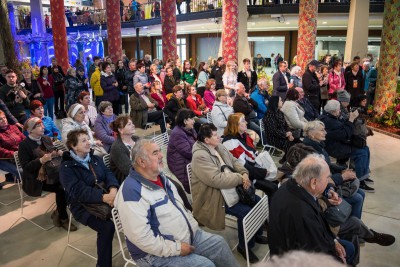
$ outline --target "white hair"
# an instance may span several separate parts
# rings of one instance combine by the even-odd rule
[[[324,123],[322,121],[318,120],[313,120],[315,121],[310,121],[306,123],[303,130],[305,135],[305,136],[310,137],[310,132],[312,132],[318,129],[320,126],[325,127]]]
[[[330,99],[324,107],[324,111],[328,112],[329,113],[330,113],[340,110],[340,102],[336,100],[332,99],[331,101]]]
[[[323,169],[324,166],[327,165],[323,155],[315,154],[310,154],[301,161],[296,167],[293,173],[293,177],[294,177],[297,183],[303,186],[309,186],[309,184],[312,178],[320,179],[321,173]]]
[[[290,73],[292,77],[293,76],[299,72],[300,70],[301,72],[301,67],[299,66],[296,66],[292,67],[292,68]]]

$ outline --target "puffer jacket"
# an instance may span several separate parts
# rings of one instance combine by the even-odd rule
[[[190,189],[189,185],[188,176],[186,169],[186,165],[190,163],[192,159],[192,148],[197,139],[197,135],[194,129],[188,130],[183,128],[179,126],[175,126],[170,136],[167,151],[167,162],[169,170],[174,174],[183,185],[186,191],[190,193]]]
[[[264,116],[267,110],[267,104],[269,100],[269,95],[267,90],[260,92],[260,90],[257,85],[255,88],[256,89],[252,92],[250,97],[257,103],[257,107],[255,110],[257,113],[257,117],[258,119],[262,119]]]
[[[110,126],[109,126],[101,113],[99,113],[94,124],[94,131],[96,138],[103,142],[103,147],[107,153],[109,153],[111,146],[115,141],[115,138],[114,133]],[[113,114],[112,117],[112,121],[114,121],[117,117],[117,116]]]
[[[219,231],[225,228],[225,202],[220,189],[230,189],[242,184],[242,173],[249,173],[244,167],[221,143],[214,149],[218,152],[225,164],[236,172],[221,172],[221,162],[212,150],[203,142],[198,141],[193,145],[192,170],[192,178],[191,183],[193,203],[193,212],[194,216],[198,222],[213,230]]]
[[[211,111],[211,116],[213,124],[217,127],[217,132],[219,136],[223,136],[224,130],[227,125],[227,120],[230,114],[234,113],[234,111],[232,107],[227,104],[224,104],[218,101],[215,101],[213,107]]]
[[[104,93],[103,94],[103,101],[108,101],[113,102],[119,100],[119,94],[118,87],[116,87],[113,85],[116,81],[116,79],[114,75],[113,74],[109,75],[107,73],[103,72],[101,72],[101,76],[100,83]]]
[[[100,83],[101,77],[101,73],[98,67],[96,67],[96,68],[92,75],[91,74],[90,82],[91,88],[92,88],[95,95],[96,96],[103,96],[104,93]]]
[[[165,175],[160,175],[163,188],[142,177],[139,173],[131,169],[130,173],[123,183],[114,201],[114,206],[118,209],[121,221],[124,228],[128,250],[133,259],[137,260],[147,256],[148,254],[163,257],[179,256],[181,251],[181,242],[191,244],[196,233],[199,228],[198,224],[189,211],[185,209],[182,199],[180,198],[176,188]]]
[[[148,77],[146,73],[141,73],[140,71],[136,71],[136,72],[133,78],[133,85],[134,87],[136,83],[141,82],[144,87],[148,82]]]
[[[103,182],[105,183],[105,188],[108,189],[112,187],[118,188],[119,185],[114,175],[104,164],[102,158],[91,154],[90,157],[90,163],[97,177],[94,176],[93,172],[71,157],[69,151],[63,153],[62,162],[60,168],[60,181],[65,191],[66,199],[72,213],[75,219],[85,225],[87,225],[87,221],[90,215],[80,203],[103,203],[102,198],[103,193],[101,189],[94,187],[96,178],[98,183]]]

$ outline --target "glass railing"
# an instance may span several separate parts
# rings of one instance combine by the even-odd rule
[[[134,22],[152,19],[156,19],[161,17],[161,1],[157,2],[152,1],[144,4],[140,4],[135,1],[131,6],[125,6],[120,8],[121,20],[123,22]],[[106,23],[106,9],[101,9],[97,10],[91,9],[90,10],[75,12],[67,12],[65,18],[67,27],[83,26],[88,25],[94,25]],[[209,11],[222,8],[222,0],[191,0],[189,5],[185,0],[181,0],[181,2],[177,1],[177,16],[193,13]],[[247,1],[248,6],[253,8],[258,7],[271,7],[281,5],[298,5],[299,0],[240,0],[243,1]],[[29,29],[33,23],[29,14],[16,15],[16,29]],[[351,0],[319,0],[320,4],[328,4],[349,5]],[[51,16],[48,16],[48,24],[45,19],[46,28],[51,28],[52,23]],[[384,3],[384,0],[370,0],[370,3]]]

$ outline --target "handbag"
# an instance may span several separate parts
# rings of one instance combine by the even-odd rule
[[[338,226],[345,222],[349,217],[351,213],[352,209],[351,205],[349,203],[342,199],[342,202],[338,205],[334,206],[330,206],[325,210],[324,215],[325,218],[329,224],[330,225],[334,227]]]
[[[106,203],[102,202],[103,203],[84,203],[80,202],[87,212],[99,219],[105,221],[111,218],[112,217],[111,213],[112,207]],[[89,163],[89,167],[93,174],[95,178],[95,183],[94,188],[98,188],[102,190],[104,195],[105,194],[109,194],[109,190],[105,189],[105,183],[103,182],[98,183],[97,180],[97,176],[93,169],[92,165],[90,164]]]
[[[359,135],[353,135],[351,138],[351,142],[350,142],[352,146],[359,148],[364,148],[367,144],[366,138],[363,137]]]
[[[236,187],[236,191],[239,197],[239,202],[240,202],[247,205],[251,207],[254,207],[257,203],[256,198],[255,189],[254,185],[252,185],[247,189],[248,190],[244,189],[243,185],[240,185]]]
[[[256,164],[256,166],[258,166],[267,170],[267,174],[265,178],[267,180],[271,181],[275,181],[276,179],[277,174],[278,170],[276,165],[269,153],[270,152],[264,151],[257,156],[255,160]]]
[[[348,198],[353,196],[358,190],[360,185],[360,181],[358,179],[354,179],[354,180],[347,181],[337,187],[337,192],[341,198]]]

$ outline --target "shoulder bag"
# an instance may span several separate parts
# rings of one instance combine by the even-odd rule
[[[342,198],[342,202],[339,205],[335,206],[330,206],[325,210],[324,215],[326,219],[329,224],[330,225],[334,227],[338,226],[344,223],[349,217],[351,213],[352,209],[351,205],[343,199]]]

